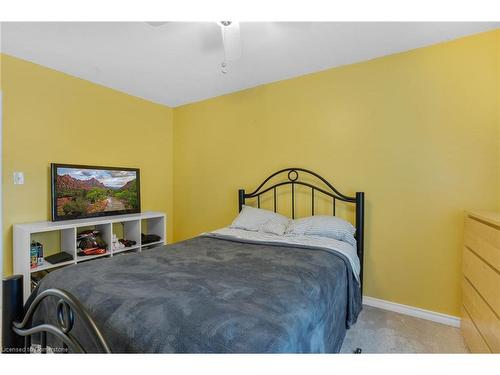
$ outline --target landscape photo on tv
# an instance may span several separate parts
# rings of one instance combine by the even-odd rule
[[[139,170],[130,168],[101,167],[52,164],[52,212],[53,220],[60,220],[140,212],[140,201]]]

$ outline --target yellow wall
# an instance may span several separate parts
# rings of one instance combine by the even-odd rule
[[[53,162],[136,167],[141,168],[141,193],[143,210],[154,210],[167,212],[169,216],[168,232],[171,238],[173,209],[172,195],[173,159],[173,109],[134,97],[34,64],[5,55],[2,55],[1,81],[4,98],[3,146],[4,248],[4,274],[12,273],[12,224],[50,219],[50,193],[49,164]],[[12,177],[13,171],[25,171],[25,185],[13,185]]]
[[[500,29],[497,32],[497,73],[498,71],[497,78],[497,127],[498,125],[497,132],[497,139],[500,144]],[[498,165],[500,169],[500,150],[498,150]],[[498,205],[500,210],[500,189],[499,187],[498,198],[499,203]],[[500,186],[500,170],[498,176],[498,186]]]
[[[365,279],[365,294],[375,297],[454,315],[459,315],[462,226],[464,208],[500,208],[500,149],[498,108],[499,58],[498,30],[445,43],[267,85],[181,107],[174,111],[174,153],[175,239],[180,240],[230,223],[237,211],[237,188],[251,189],[266,176],[279,168],[294,166],[309,168],[328,178],[343,192],[365,191],[367,200]]]

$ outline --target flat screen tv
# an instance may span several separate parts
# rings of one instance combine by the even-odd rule
[[[51,164],[52,220],[55,221],[125,214],[140,213],[140,169],[129,168],[74,165],[66,164]]]

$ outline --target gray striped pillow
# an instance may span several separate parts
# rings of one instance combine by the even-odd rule
[[[355,229],[352,224],[340,218],[333,216],[327,216],[317,215],[290,221],[287,231],[288,234],[303,235],[311,235],[332,238],[337,240],[344,241],[356,247],[356,241],[354,237]]]

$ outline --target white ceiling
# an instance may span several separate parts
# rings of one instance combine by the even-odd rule
[[[136,96],[173,107],[267,83],[420,47],[500,27],[499,22],[473,23],[422,23],[298,22],[246,22],[240,24],[242,51],[242,57],[238,60],[228,64],[228,74],[222,74],[220,65],[223,59],[222,39],[219,27],[215,22],[169,22],[159,26],[152,26],[144,22],[106,22],[102,23],[68,22],[32,22],[28,23],[2,23],[0,48],[2,52],[58,70]]]

